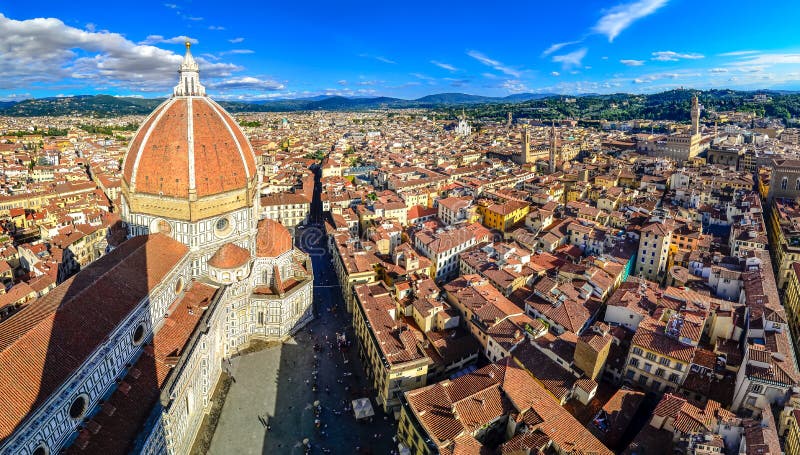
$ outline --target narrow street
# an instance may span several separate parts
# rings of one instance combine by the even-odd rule
[[[340,287],[327,250],[324,230],[317,221],[322,219],[318,190],[314,198],[310,225],[296,231],[296,245],[311,255],[315,277],[314,302],[315,320],[286,342],[269,346],[260,351],[243,355],[233,360],[233,383],[227,396],[209,452],[216,455],[231,454],[304,454],[309,444],[311,453],[356,454],[388,454],[395,450],[396,423],[372,402],[376,414],[372,419],[357,421],[350,409],[352,399],[375,396],[364,376],[349,315],[345,310]],[[336,344],[336,333],[345,333],[351,347],[340,351]]]

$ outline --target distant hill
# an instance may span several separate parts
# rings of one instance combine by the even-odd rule
[[[150,99],[126,97],[116,97],[108,95],[83,95],[79,96],[33,99],[16,102],[4,106],[0,104],[0,114],[11,116],[44,116],[49,115],[53,116],[72,115],[95,115],[100,117],[136,114],[145,114],[150,112],[164,100],[160,99]]]
[[[523,93],[500,97],[489,97],[459,93],[445,93],[429,95],[413,100],[384,97],[363,98],[359,97],[325,96],[302,99],[288,99],[241,102],[221,101],[221,105],[231,112],[268,112],[322,110],[342,111],[379,109],[428,108],[449,110],[470,107],[470,115],[501,118],[511,111],[515,118],[533,115],[544,118],[566,118],[621,120],[633,118],[658,119],[685,119],[693,93],[699,93],[700,101],[706,109],[726,110],[743,108],[761,114],[788,118],[800,116],[800,95],[794,92],[772,91],[753,92],[729,90],[694,91],[682,88],[654,94],[628,94],[624,93],[601,95],[596,94],[566,97],[562,95]],[[91,115],[101,117],[110,117],[131,114],[148,114],[163,100],[103,95],[84,95],[79,96],[33,99],[17,102],[0,102],[0,116]],[[772,99],[769,103],[760,104],[752,102],[754,93],[767,93]]]
[[[470,105],[521,102],[546,97],[551,95],[525,93],[512,95],[505,97],[489,97],[459,93],[442,93],[410,100],[388,97],[373,97],[369,98],[333,96],[319,96],[301,99],[262,100],[250,102],[237,102],[223,101],[219,103],[232,112],[268,112],[318,110],[358,110],[392,108],[433,108],[456,105]],[[105,117],[133,114],[149,114],[163,99],[150,99],[104,95],[78,95],[79,96],[32,99],[16,102],[0,102],[0,115],[17,116],[34,116],[85,115]]]

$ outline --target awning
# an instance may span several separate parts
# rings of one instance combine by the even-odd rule
[[[369,417],[374,416],[374,410],[372,406],[371,402],[369,398],[361,398],[352,401],[352,406],[354,415],[356,419],[361,419]]]

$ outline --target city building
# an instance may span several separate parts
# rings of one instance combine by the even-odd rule
[[[677,133],[664,136],[651,137],[637,144],[637,150],[651,156],[662,157],[668,157],[680,163],[685,162],[695,157],[710,146],[710,141],[703,138],[700,131],[699,121],[700,115],[700,106],[696,95],[693,97],[690,111],[691,121],[691,125],[688,133]]]
[[[398,313],[397,304],[392,294],[382,282],[371,284],[362,284],[354,287],[356,304],[353,310],[353,325],[359,344],[359,354],[365,366],[367,376],[371,379],[377,393],[376,397],[379,405],[387,412],[399,412],[400,398],[403,392],[425,386],[429,366],[433,363],[418,339],[416,328],[403,322],[402,314]]]

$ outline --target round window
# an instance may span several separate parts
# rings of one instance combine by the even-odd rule
[[[171,226],[168,222],[164,220],[160,220],[158,223],[158,231],[167,235],[170,235],[172,231],[172,227]]]
[[[133,333],[133,343],[134,345],[138,345],[143,341],[145,333],[145,329],[144,324],[139,324],[136,328]]]
[[[182,278],[178,278],[175,283],[175,285],[174,290],[176,294],[178,294],[183,290],[184,284],[183,280]]]
[[[161,233],[171,237],[173,230],[171,224],[167,221],[163,219],[157,219],[152,222],[151,227],[151,233]]]
[[[38,447],[32,452],[32,455],[47,455],[48,451],[47,447],[43,444]]]
[[[77,419],[82,418],[85,414],[87,410],[88,402],[87,395],[83,394],[75,398],[71,405],[69,409],[69,416],[73,419]]]
[[[214,232],[216,236],[220,238],[228,236],[233,230],[233,225],[228,217],[220,217],[214,224]]]

